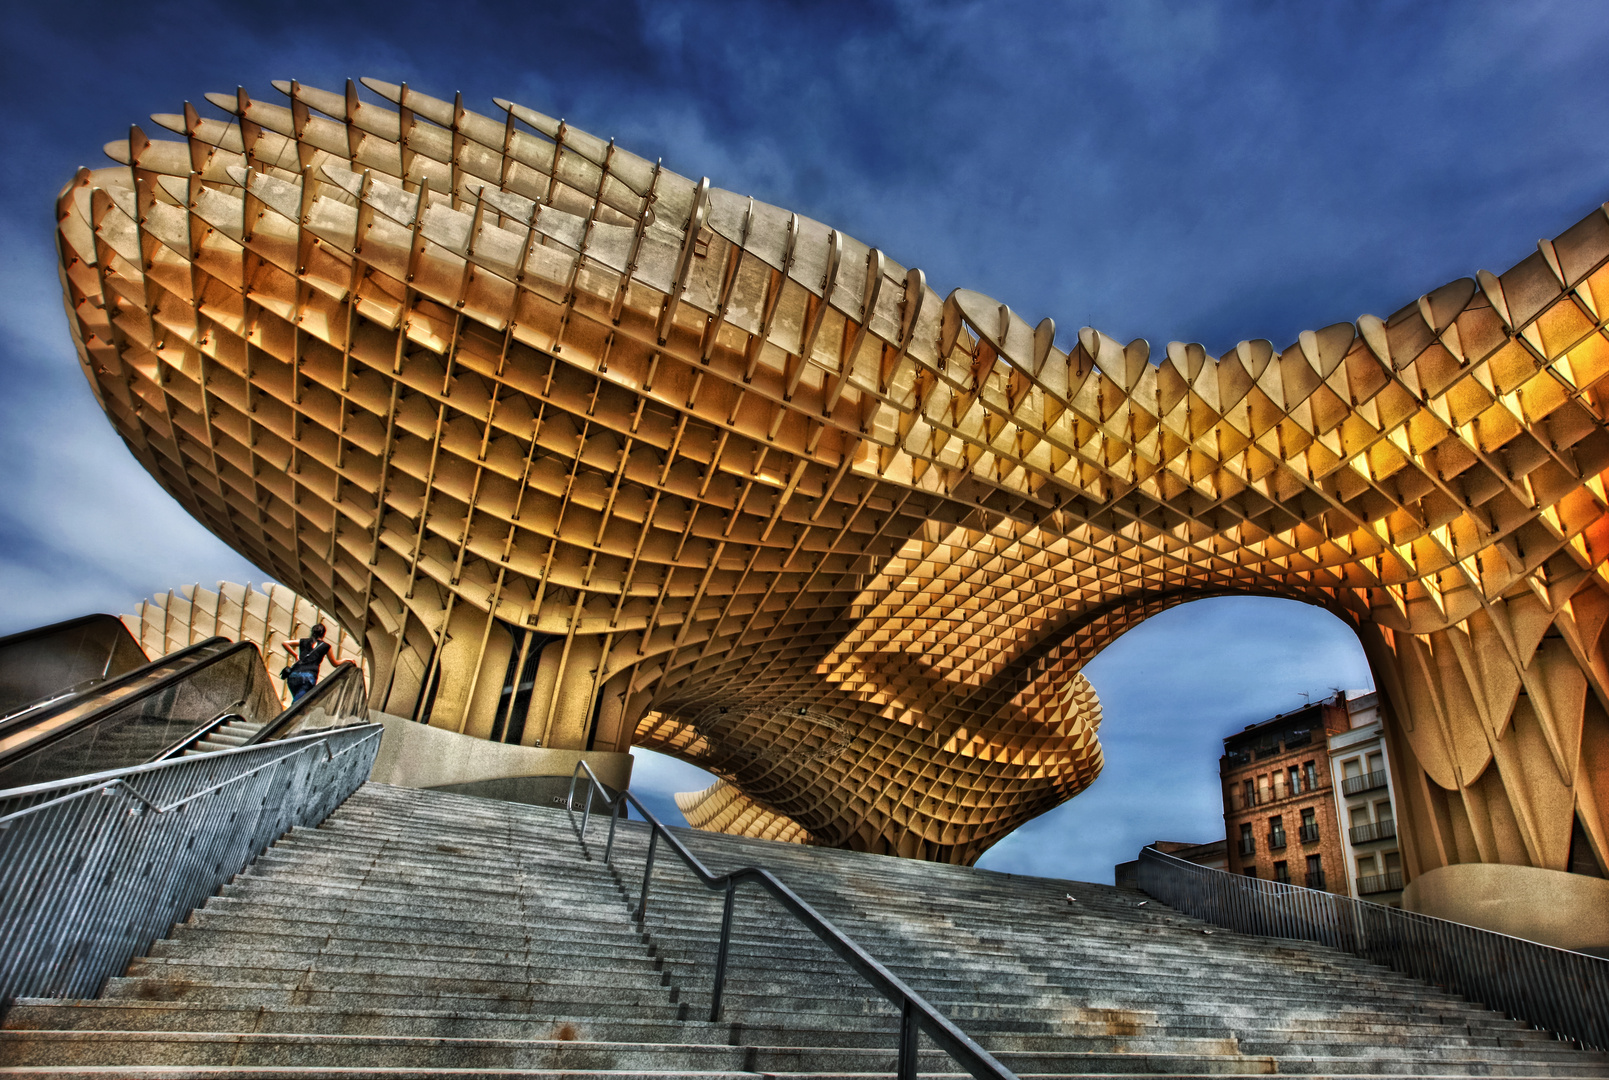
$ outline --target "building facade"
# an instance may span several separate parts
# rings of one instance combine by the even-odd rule
[[[1329,736],[1330,782],[1336,798],[1343,848],[1342,866],[1346,877],[1346,890],[1352,897],[1399,907],[1405,881],[1398,836],[1389,758],[1376,692],[1349,696],[1345,702],[1350,729]]]
[[[1329,736],[1349,730],[1345,695],[1335,697],[1254,725],[1224,740],[1225,752],[1220,762],[1229,871],[1236,873],[1333,892],[1347,893],[1344,851],[1327,747]]]

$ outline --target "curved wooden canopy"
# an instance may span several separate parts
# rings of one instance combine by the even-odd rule
[[[365,81],[387,104],[285,82],[283,104],[211,94],[224,119],[184,111],[154,118],[180,138],[152,141],[139,129],[107,148],[121,167],[80,172],[58,201],[64,290],[85,371],[113,423],[153,476],[218,535],[363,635],[375,666],[376,704],[473,735],[552,746],[657,746],[713,769],[766,811],[789,816],[819,842],[961,862],[1088,784],[1100,769],[1099,704],[1077,669],[1112,638],[1164,607],[1208,594],[1258,593],[1319,603],[1359,629],[1390,711],[1410,871],[1471,859],[1562,865],[1577,818],[1605,863],[1609,733],[1600,632],[1609,613],[1606,398],[1609,219],[1600,209],[1507,272],[1447,284],[1391,315],[1304,333],[1286,349],[1248,340],[1220,358],[1176,342],[1159,355],[1085,327],[1064,351],[1049,319],[1032,326],[1000,302],[963,289],[940,298],[921,274],[825,225],[685,177],[522,106],[500,101],[497,119],[398,85]]]

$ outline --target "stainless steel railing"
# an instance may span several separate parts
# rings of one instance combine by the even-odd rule
[[[651,828],[639,902],[632,918],[645,921],[656,848],[661,839],[706,888],[725,895],[720,938],[716,959],[710,1021],[720,1020],[737,886],[749,881],[761,887],[900,1011],[896,1080],[916,1080],[919,1032],[925,1034],[977,1080],[1017,1080],[1016,1076],[886,967],[880,963],[769,871],[749,866],[724,875],[715,875],[628,790],[613,796],[583,760],[574,769],[567,807],[573,825],[577,803],[576,784],[583,771],[610,810],[610,825],[603,856],[605,864],[610,863],[616,829],[623,808],[628,804],[639,812]],[[577,832],[585,854],[590,858],[586,837],[594,799],[590,790],[583,801],[583,817]]]
[[[89,997],[290,828],[319,823],[368,777],[383,728],[364,724],[214,753],[153,763],[0,792],[0,1004],[18,997]]]
[[[1334,894],[1232,874],[1186,862],[1148,847],[1141,852],[1138,871],[1140,889],[1185,914],[1240,932],[1313,941],[1351,953],[1452,992],[1589,1048],[1609,1049],[1609,961],[1444,920]]]

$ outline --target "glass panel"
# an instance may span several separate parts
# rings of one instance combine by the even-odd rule
[[[228,712],[253,723],[265,723],[280,713],[280,702],[254,645],[225,646],[219,651],[190,656],[170,669],[157,669],[152,676],[108,694],[90,694],[0,743],[0,790],[149,762],[202,725]]]

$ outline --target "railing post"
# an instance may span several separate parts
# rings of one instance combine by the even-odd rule
[[[587,834],[587,830],[590,819],[590,811],[593,800],[593,789],[589,784],[584,790],[585,803],[581,831],[581,835],[584,843]],[[572,774],[572,812],[573,810],[574,778]]]
[[[917,1072],[918,1039],[917,1014],[913,1004],[907,997],[902,1004],[899,1036],[896,1080],[916,1080]]]
[[[650,840],[643,875],[639,905],[634,917],[639,921],[645,923],[647,898],[649,894],[650,880],[658,837],[658,829],[653,829],[650,834]]]
[[[604,861],[606,865],[610,864],[612,851],[612,846],[616,832],[616,826],[620,817],[621,809],[625,801],[623,796],[617,798],[612,805],[610,823],[604,856]]]
[[[715,1023],[720,1018],[735,901],[735,880],[729,877],[726,886],[720,938],[715,968],[710,1020]]]

